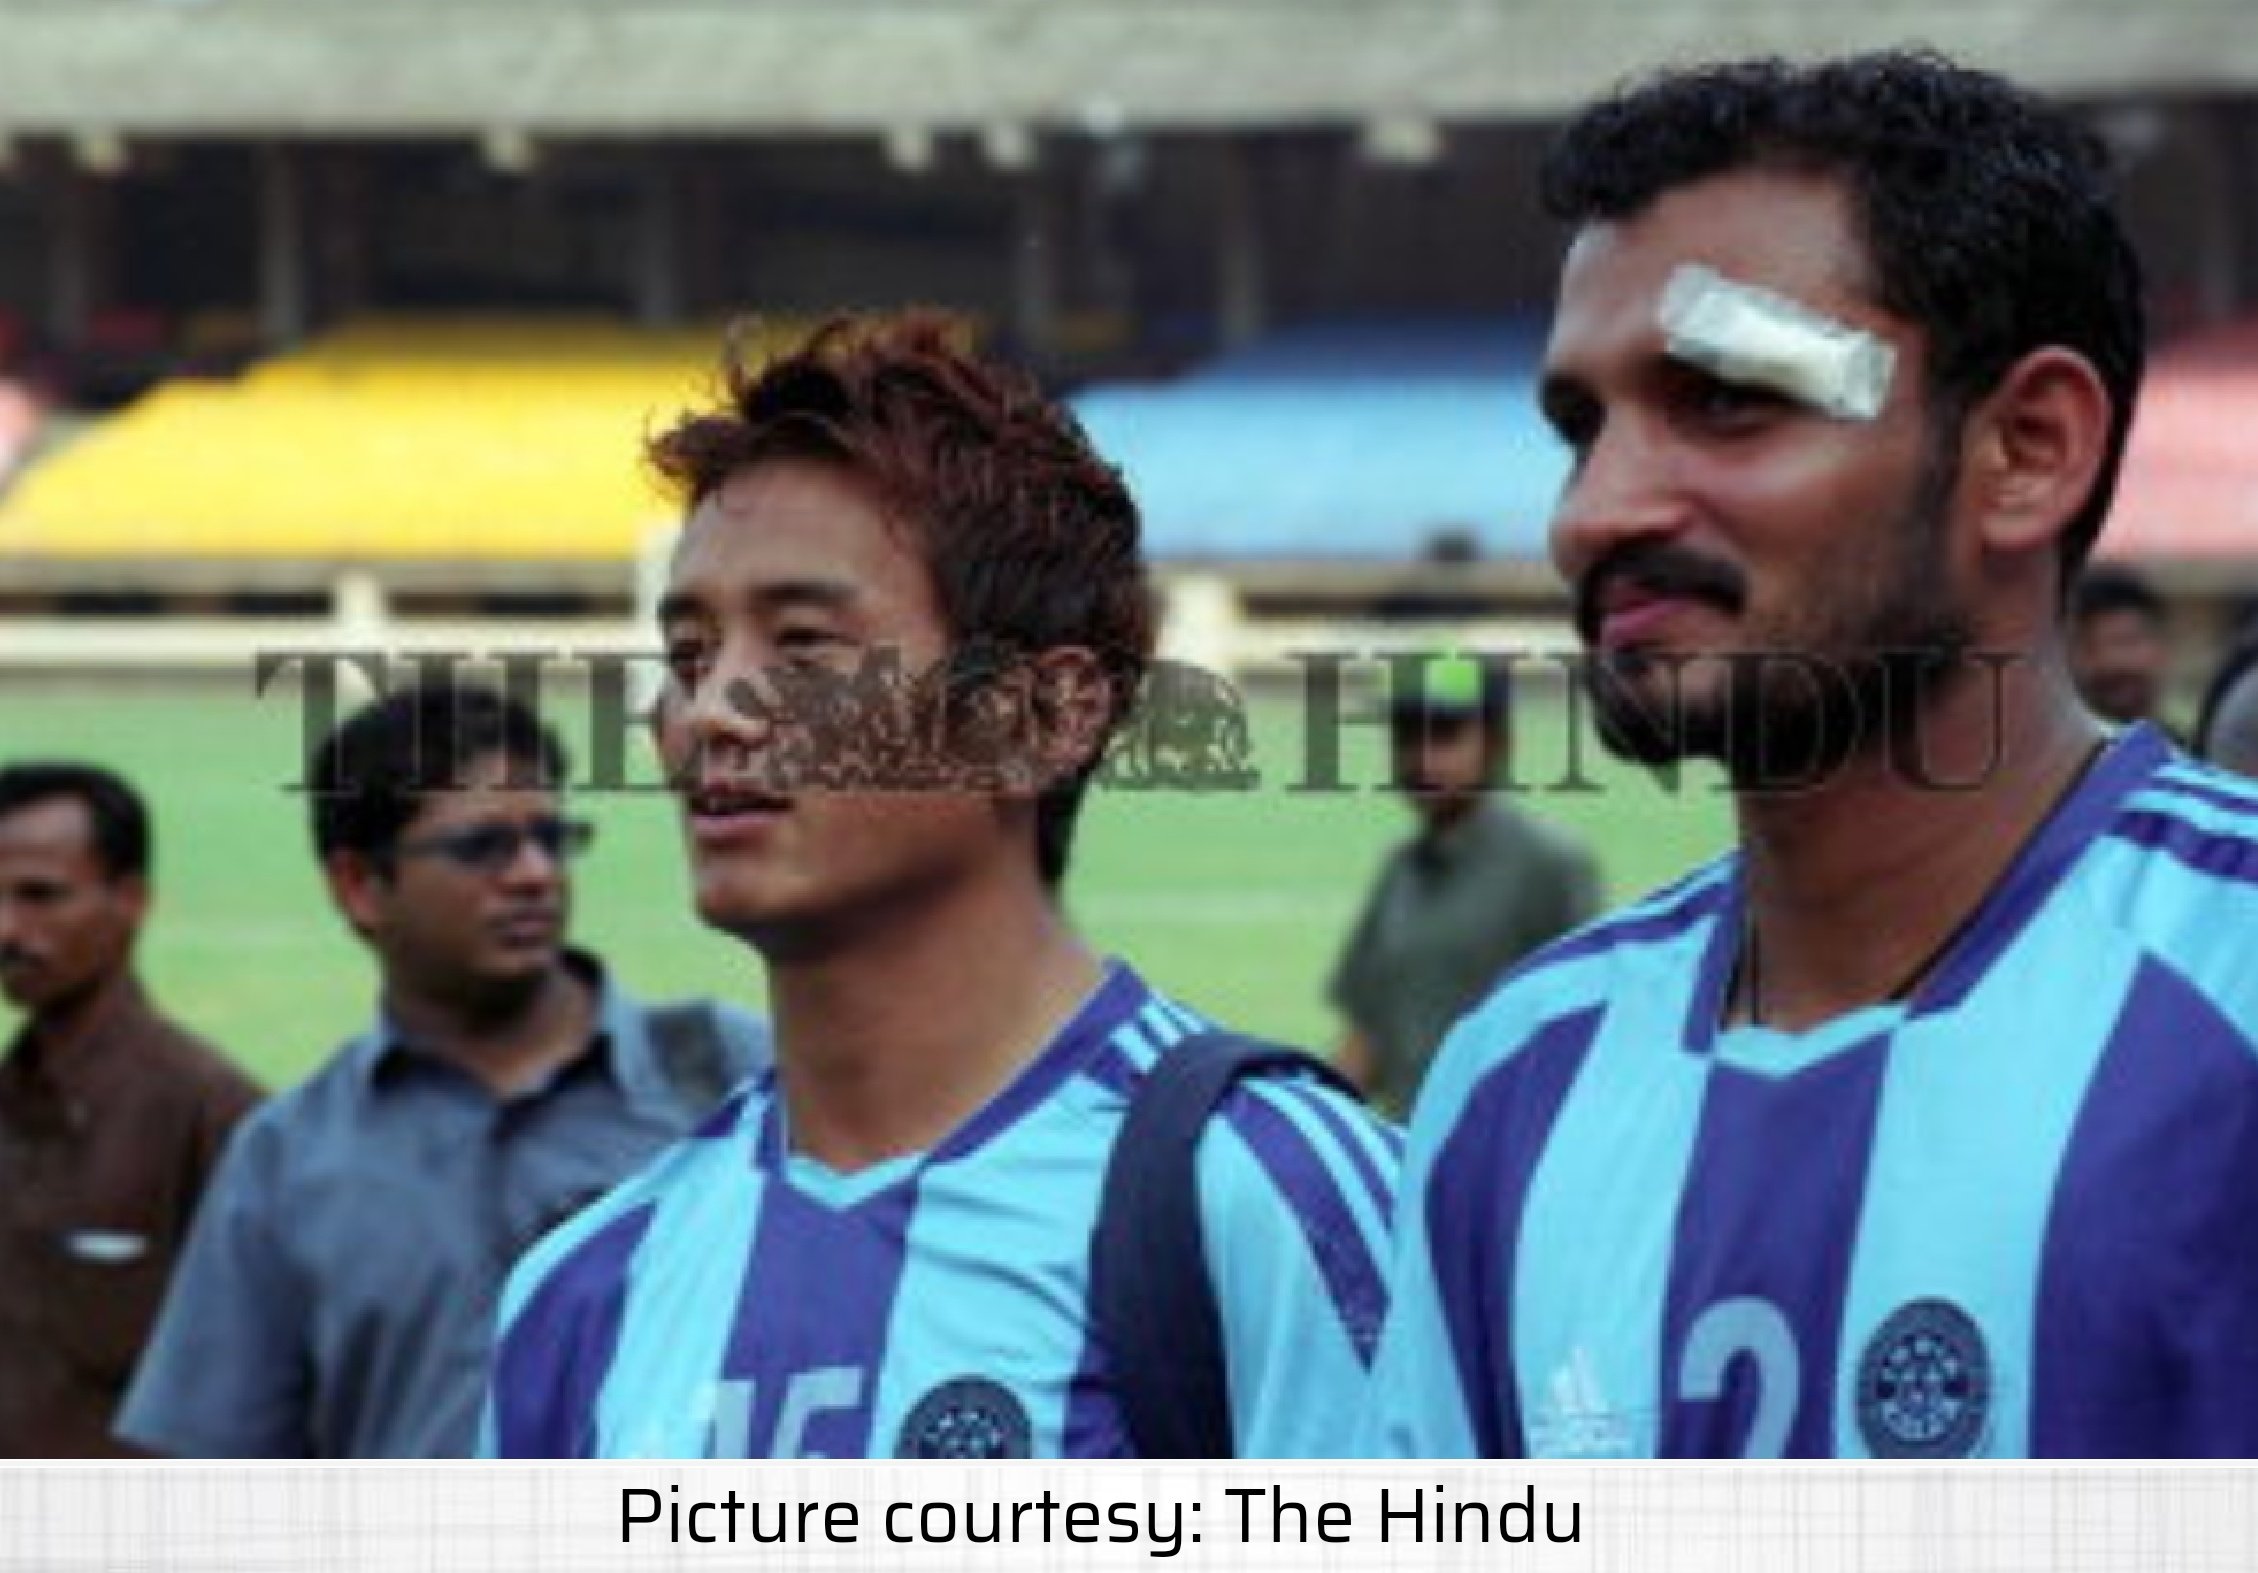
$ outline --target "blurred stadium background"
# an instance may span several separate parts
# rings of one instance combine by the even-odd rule
[[[2117,152],[2150,276],[2159,353],[2108,550],[2146,566],[2175,601],[2187,685],[2258,590],[2258,14],[2252,0],[1716,0],[1698,5],[1437,0],[0,0],[0,757],[72,752],[121,764],[159,810],[161,903],[147,965],[168,1003],[279,1082],[294,1077],[365,1012],[368,973],[320,895],[291,781],[302,749],[296,687],[253,691],[259,650],[639,651],[650,643],[638,609],[668,524],[636,466],[637,436],[696,396],[728,319],[752,312],[779,336],[832,307],[933,301],[970,312],[1071,396],[1141,494],[1169,598],[1171,653],[1228,672],[1254,692],[1264,789],[1204,799],[1112,796],[1094,808],[1073,899],[1088,928],[1186,996],[1266,1032],[1328,1040],[1323,972],[1398,812],[1379,792],[1291,793],[1303,747],[1287,652],[1432,647],[1558,649],[1565,639],[1541,533],[1561,464],[1527,397],[1559,241],[1532,209],[1531,171],[1557,116],[1623,75],[1666,61],[1924,40],[2073,99]],[[632,793],[589,804],[605,828],[581,884],[582,931],[645,990],[751,992],[754,969],[688,919],[666,806]],[[1617,896],[1631,896],[1722,841],[1724,813],[1706,784],[1671,790],[1595,763],[1607,791],[1534,793],[1531,804],[1595,835]],[[1571,738],[1556,694],[1527,703],[1523,782],[1557,782]],[[1371,728],[1352,728],[1351,778],[1381,780]],[[585,726],[564,673],[555,719]]]

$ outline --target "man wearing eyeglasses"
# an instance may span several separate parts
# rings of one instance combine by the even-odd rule
[[[182,1456],[457,1457],[473,1449],[488,1335],[501,1282],[519,1251],[693,1125],[766,1055],[766,1031],[749,1016],[705,1003],[647,1009],[611,983],[595,957],[566,947],[570,859],[589,845],[591,826],[563,814],[559,789],[569,770],[556,736],[517,703],[477,688],[427,687],[399,692],[349,717],[315,753],[309,768],[314,839],[334,906],[377,960],[381,989],[377,1020],[304,1085],[275,1100],[235,1138],[204,1207],[119,1426],[129,1441]]]

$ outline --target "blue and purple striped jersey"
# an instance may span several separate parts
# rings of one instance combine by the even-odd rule
[[[1086,1303],[1091,1240],[1106,1162],[1130,1094],[1157,1056],[1205,1024],[1118,965],[1050,1045],[998,1096],[934,1149],[844,1176],[790,1152],[772,1079],[758,1080],[658,1163],[542,1242],[519,1266],[506,1294],[487,1407],[486,1451],[507,1456],[1111,1456],[1130,1450],[1104,1349],[1093,1335]],[[1383,1312],[1386,1246],[1397,1157],[1396,1134],[1347,1099],[1311,1083],[1267,1080],[1234,1089],[1202,1138],[1197,1157],[1212,1278],[1220,1307],[1237,1445],[1241,1455],[1338,1455],[1353,1446]]]
[[[2024,851],[1909,1002],[1863,1009],[1801,1034],[1719,1024],[1742,920],[1738,861],[1730,858],[1537,956],[1460,1025],[1415,1116],[1399,1223],[1394,1312],[1375,1374],[1377,1450],[1407,1454],[2035,1456],[2258,1456],[2258,790],[2179,757],[2152,729],[2120,737]]]

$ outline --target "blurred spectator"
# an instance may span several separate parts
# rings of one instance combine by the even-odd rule
[[[2230,650],[2207,687],[2194,732],[2193,749],[2202,759],[2236,773],[2258,780],[2258,633],[2246,633]]]
[[[230,1062],[157,1012],[136,978],[132,954],[150,902],[148,813],[137,792],[110,772],[82,765],[41,763],[0,768],[0,993],[25,1016],[0,1065],[0,1456],[84,1457],[113,1453],[112,1418],[145,1343],[180,1246],[227,1133],[260,1094]]]
[[[765,1032],[749,1016],[703,1004],[649,1010],[612,985],[595,957],[565,948],[570,858],[586,846],[590,827],[562,815],[565,757],[554,735],[524,708],[486,691],[432,687],[397,693],[356,713],[317,749],[309,767],[314,838],[335,907],[374,955],[382,983],[378,1019],[306,1083],[268,1104],[230,1146],[120,1424],[128,1439],[169,1453],[206,1456],[452,1456],[472,1451],[497,1293],[518,1252],[695,1123],[765,1055]]]
[[[1394,696],[1390,716],[1394,778],[1419,821],[1417,832],[1389,855],[1337,965],[1329,992],[1348,1022],[1336,1061],[1384,1110],[1406,1114],[1427,1067],[1447,1031],[1519,958],[1597,913],[1600,883],[1591,857],[1561,831],[1529,819],[1491,790],[1511,740],[1506,687],[1472,659],[1456,658],[1429,663],[1422,691]]]
[[[2169,727],[2161,715],[2171,656],[2166,605],[2143,576],[2117,563],[2088,566],[2072,591],[2069,657],[2073,679],[2085,703],[2099,716],[2122,727],[2145,719]]]

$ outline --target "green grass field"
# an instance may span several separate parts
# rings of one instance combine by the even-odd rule
[[[297,692],[285,686],[254,699],[247,679],[240,686],[79,686],[0,691],[0,759],[64,755],[117,767],[148,793],[156,816],[158,905],[143,947],[143,971],[164,1004],[278,1087],[296,1079],[365,1018],[374,994],[367,957],[328,906],[310,851],[302,798],[290,791],[304,750]],[[1099,793],[1088,806],[1067,893],[1084,932],[1187,1001],[1249,1030],[1320,1045],[1337,1030],[1322,995],[1332,957],[1380,856],[1407,825],[1403,808],[1384,790],[1378,734],[1352,725],[1341,742],[1347,792],[1293,791],[1308,775],[1298,705],[1268,696],[1252,712],[1262,786],[1246,793]],[[757,1003],[761,984],[754,958],[690,916],[672,806],[658,793],[579,794],[578,808],[601,827],[576,884],[576,933],[645,996],[714,993]],[[1725,800],[1708,778],[1669,790],[1578,742],[1586,790],[1558,791],[1570,745],[1561,704],[1532,699],[1522,710],[1513,776],[1525,808],[1582,832],[1597,849],[1616,900],[1630,899],[1716,850],[1728,834]],[[584,759],[585,709],[560,694],[549,713]],[[13,1017],[0,1005],[0,1036],[13,1030]]]

